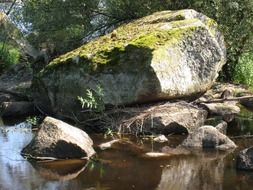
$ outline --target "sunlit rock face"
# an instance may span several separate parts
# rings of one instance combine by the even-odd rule
[[[107,105],[125,105],[155,101],[181,98],[192,99],[208,90],[214,82],[226,60],[226,52],[223,38],[221,34],[217,29],[217,24],[211,19],[193,10],[182,10],[178,11],[168,11],[158,12],[119,27],[109,34],[101,37],[84,45],[79,48],[59,57],[54,60],[34,78],[33,84],[34,92],[34,98],[38,104],[42,109],[63,115],[67,115],[71,117],[74,113],[78,113],[80,106],[76,96],[84,96],[85,92],[90,88],[95,94],[99,85],[103,90],[103,102]]]

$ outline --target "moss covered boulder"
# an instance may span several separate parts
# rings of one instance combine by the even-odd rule
[[[99,86],[103,91],[103,96],[99,100],[107,105],[113,105],[113,106],[181,98],[193,98],[209,89],[217,77],[220,70],[225,62],[226,51],[222,35],[217,29],[217,24],[211,19],[193,10],[181,10],[179,11],[165,11],[156,13],[123,25],[114,30],[113,32],[98,38],[70,52],[55,59],[35,77],[33,87],[35,92],[34,97],[39,107],[42,109],[63,115],[72,116],[80,111],[81,107],[77,97],[85,97],[87,90],[91,91],[95,97]]]

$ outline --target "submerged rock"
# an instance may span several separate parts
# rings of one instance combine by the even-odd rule
[[[38,133],[28,145],[22,150],[21,154],[26,157],[32,159],[64,159],[85,158],[89,158],[95,154],[95,152],[92,146],[94,142],[90,138],[85,132],[66,123],[56,119],[50,117],[46,117],[41,125]]]
[[[168,146],[164,146],[161,151],[164,153],[165,153],[173,155],[189,155],[191,152],[187,149],[181,146],[175,147],[177,148],[172,148]]]
[[[110,149],[118,151],[130,153],[134,155],[139,155],[145,152],[145,148],[141,145],[135,143],[127,139],[117,139],[104,143],[101,144],[97,147],[101,150],[105,150]]]
[[[161,158],[165,157],[180,156],[185,156],[190,154],[191,152],[187,149],[183,147],[179,146],[175,148],[172,148],[168,146],[166,146],[162,148],[161,152],[148,152],[144,154],[143,153],[143,157],[148,158]]]
[[[120,139],[114,139],[114,140],[100,144],[99,146],[98,144],[99,149],[104,150],[109,149],[113,146],[112,145],[120,141]]]
[[[164,135],[160,135],[156,137],[152,140],[155,142],[162,143],[169,141],[168,140]]]
[[[146,158],[160,158],[173,156],[171,154],[160,152],[148,152],[144,154],[143,157]]]
[[[239,153],[236,160],[236,168],[240,170],[249,170],[253,171],[253,147],[252,147],[245,149],[239,152]]]
[[[98,89],[99,85],[103,90],[102,102],[106,105],[125,105],[155,101],[181,98],[192,99],[208,90],[213,84],[226,60],[226,52],[223,38],[215,22],[204,15],[193,10],[182,10],[178,11],[165,11],[156,13],[123,25],[116,29],[112,39],[112,33],[101,37],[79,48],[57,58],[51,62],[33,80],[34,98],[38,106],[45,111],[52,112],[73,117],[73,113],[77,116],[83,117],[80,113],[81,106],[77,99],[78,96],[85,96],[86,90],[91,90],[95,96],[99,96]]]
[[[224,150],[233,149],[237,147],[233,141],[228,138],[228,137],[220,132],[215,128],[212,126],[210,126],[206,125],[199,128],[188,136],[183,142],[182,145],[183,147],[202,148],[213,148],[221,150]]]

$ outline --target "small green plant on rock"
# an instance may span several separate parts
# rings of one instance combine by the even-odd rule
[[[113,138],[114,138],[113,130],[109,128],[108,127],[104,134],[104,138],[107,139],[108,137]]]
[[[33,126],[37,126],[39,122],[39,117],[35,116],[30,116],[26,118],[26,122],[31,125]]]
[[[91,89],[86,89],[85,95],[83,96],[79,96],[76,98],[80,101],[82,109],[89,109],[90,111],[101,112],[105,110],[105,107],[103,99],[104,95],[102,87],[99,85],[97,85],[95,90]]]

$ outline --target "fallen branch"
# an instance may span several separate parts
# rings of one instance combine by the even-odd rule
[[[216,99],[205,101],[200,101],[196,103],[222,103],[228,101],[237,101],[244,100],[253,99],[253,96],[245,96],[241,97],[237,97],[222,99]]]
[[[253,138],[253,135],[243,135],[239,136],[229,137],[232,139],[240,139]]]

